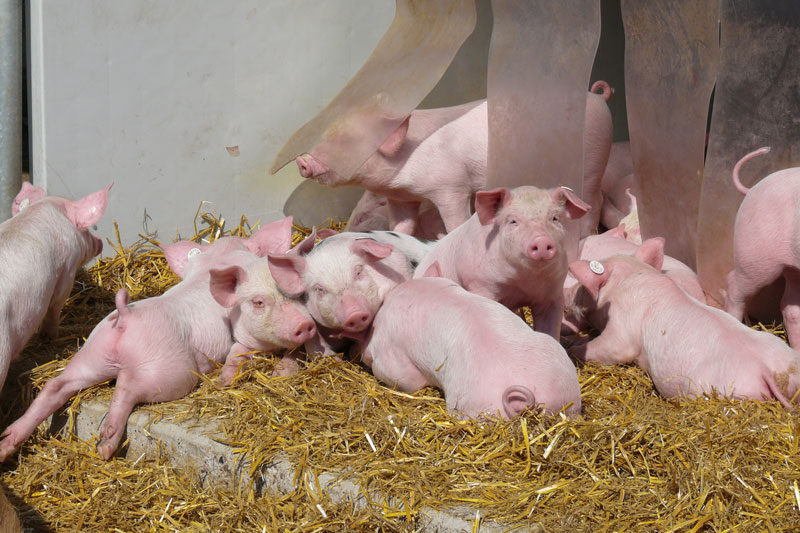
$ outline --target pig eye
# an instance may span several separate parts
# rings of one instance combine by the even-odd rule
[[[510,217],[508,220],[508,224],[511,225],[517,225],[517,219],[513,217]]]
[[[317,297],[321,297],[325,295],[327,291],[321,286],[319,285],[315,285],[317,286],[314,286],[313,290]]]
[[[554,222],[558,222],[559,220],[559,219],[558,215],[553,215],[552,220]]]
[[[257,309],[263,309],[265,306],[265,300],[261,297],[256,297],[251,300],[252,302],[253,307]]]
[[[357,281],[358,280],[362,279],[364,275],[363,272],[363,265],[356,265],[354,269],[354,277]]]

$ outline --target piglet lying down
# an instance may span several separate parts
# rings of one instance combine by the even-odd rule
[[[538,407],[551,414],[566,408],[566,414],[578,414],[581,408],[580,389],[575,368],[558,342],[548,335],[535,332],[520,318],[501,304],[468,292],[450,280],[429,277],[403,283],[390,291],[374,319],[373,328],[362,348],[362,358],[379,380],[402,391],[412,392],[430,385],[444,390],[448,410],[464,417],[475,417],[481,414],[498,414],[510,418],[529,408]]]
[[[590,293],[600,308],[607,308],[608,322],[601,335],[584,345],[571,348],[569,354],[581,360],[610,364],[635,362],[649,373],[657,390],[664,396],[694,396],[715,391],[722,395],[740,399],[776,399],[789,409],[800,384],[800,356],[775,335],[750,329],[725,312],[700,303],[680,289],[673,280],[660,272],[664,256],[662,239],[649,239],[642,244],[633,257],[618,255],[599,262],[577,261],[570,264],[570,271]]]
[[[261,349],[288,348],[301,344],[316,334],[310,317],[302,309],[296,313],[285,312],[284,306],[294,304],[283,299],[274,286],[266,264],[258,271],[251,269],[246,276],[243,269],[259,259],[233,237],[217,241],[188,261],[181,282],[162,295],[129,304],[127,291],[123,289],[116,294],[116,309],[98,324],[61,374],[47,383],[24,415],[7,428],[0,443],[0,461],[6,460],[30,435],[41,422],[81,389],[116,377],[116,384],[108,413],[102,425],[98,453],[106,460],[112,455],[122,439],[129,415],[137,403],[177,400],[192,391],[199,379],[198,374],[211,372],[222,361],[238,362],[241,353],[253,348]],[[222,381],[229,381],[238,365],[226,364]],[[226,376],[225,371],[230,368],[234,370]]]

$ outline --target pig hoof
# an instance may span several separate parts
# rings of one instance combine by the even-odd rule
[[[97,447],[97,451],[103,460],[108,461],[114,454],[117,449],[107,442],[101,442]]]
[[[295,364],[293,365],[289,365],[278,363],[275,368],[273,372],[273,377],[284,377],[292,375],[298,372],[299,366]]]

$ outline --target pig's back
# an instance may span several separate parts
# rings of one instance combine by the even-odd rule
[[[768,258],[770,262],[776,261],[789,265],[796,264],[800,258],[800,168],[790,168],[773,173],[760,181],[750,189],[743,200],[737,213],[735,224],[735,240],[734,253],[740,261],[747,256],[748,261],[758,262]],[[768,251],[763,248],[764,243],[770,243]]]
[[[548,335],[535,332],[518,316],[499,303],[468,292],[453,282],[440,278],[425,278],[405,283],[394,290],[385,301],[381,310],[392,316],[404,317],[409,327],[408,338],[421,337],[413,348],[424,361],[424,368],[419,369],[434,383],[439,382],[446,390],[449,403],[462,404],[461,398],[484,396],[481,401],[491,404],[499,399],[499,393],[511,385],[524,385],[533,390],[538,401],[557,411],[565,403],[573,402],[572,413],[580,410],[580,391],[575,368],[558,342]],[[419,323],[408,316],[412,312],[420,319]]]

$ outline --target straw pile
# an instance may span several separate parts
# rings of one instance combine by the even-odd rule
[[[98,458],[91,443],[37,433],[22,449],[19,464],[4,465],[0,477],[28,527],[39,529],[98,531],[166,530],[291,531],[415,530],[424,508],[469,510],[476,531],[485,520],[531,529],[703,531],[800,529],[800,466],[798,459],[800,420],[775,402],[740,402],[710,397],[692,401],[665,400],[656,393],[648,377],[639,368],[586,366],[579,369],[584,414],[575,419],[529,415],[513,421],[458,421],[447,415],[442,394],[431,388],[409,395],[387,389],[356,363],[327,359],[311,362],[299,374],[286,378],[270,377],[277,359],[263,353],[242,370],[230,389],[216,388],[213,373],[188,397],[176,402],[138,407],[179,419],[201,416],[222,422],[227,442],[252,460],[252,472],[281,454],[296,464],[296,489],[289,495],[257,494],[251,486],[236,494],[199,485],[195,473],[170,467],[167,456],[153,461],[117,458],[107,463]],[[23,391],[7,386],[19,400],[4,404],[3,422],[17,416],[44,382],[59,371],[97,321],[113,309],[113,292],[124,283],[136,299],[160,293],[177,281],[147,235],[139,243],[97,263],[80,277],[62,320],[62,337],[50,343],[31,342],[24,361],[13,367]],[[336,472],[359,483],[371,504],[362,509],[332,503],[316,481],[322,472]],[[200,215],[207,227],[199,230],[197,239],[224,235],[224,221]],[[72,406],[89,396],[111,397],[107,383],[82,392]],[[30,358],[55,361],[29,370]],[[245,234],[250,230],[244,218],[235,231]]]

